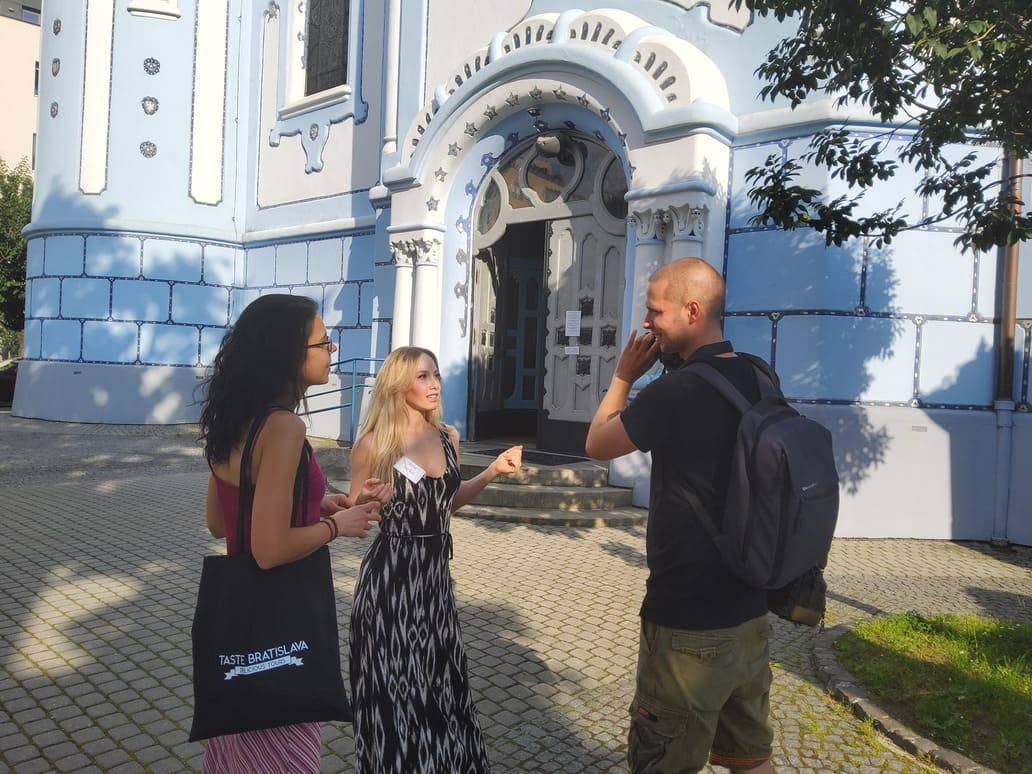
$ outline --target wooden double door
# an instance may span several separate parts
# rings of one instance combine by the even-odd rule
[[[473,438],[520,438],[532,440],[540,450],[583,456],[586,431],[613,373],[619,352],[624,287],[625,235],[609,233],[592,214],[554,220],[510,224],[501,239],[477,253],[474,270],[470,419]]]

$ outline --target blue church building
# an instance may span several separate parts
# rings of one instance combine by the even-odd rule
[[[787,29],[776,21],[699,0],[614,0],[602,8],[582,7],[571,0],[260,0],[53,0],[43,6],[36,188],[28,250],[25,349],[13,411],[18,416],[97,423],[186,423],[198,418],[197,392],[225,331],[246,304],[266,292],[298,293],[314,298],[342,360],[328,388],[308,397],[313,435],[348,439],[377,362],[395,346],[417,344],[440,354],[447,419],[468,439],[521,436],[545,450],[581,454],[584,434],[630,330],[641,328],[646,280],[658,266],[679,257],[702,257],[722,273],[729,287],[725,331],[736,347],[771,359],[790,400],[833,431],[842,481],[841,536],[993,540],[1032,544],[1032,441],[1028,380],[1032,326],[1032,270],[1019,271],[1013,383],[999,390],[1001,256],[959,251],[955,222],[907,233],[881,249],[866,239],[831,248],[816,233],[755,226],[744,173],[773,154],[796,156],[822,127],[845,124],[858,132],[885,131],[871,116],[819,99],[796,108],[760,101],[755,69]],[[918,180],[903,173],[867,203],[874,210],[904,199],[914,214],[934,212],[937,202],[914,195]],[[632,486],[643,503],[649,458],[639,453],[612,462],[610,480]],[[814,167],[802,182],[836,196],[845,186]]]

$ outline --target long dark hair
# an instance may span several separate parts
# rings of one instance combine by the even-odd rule
[[[234,325],[227,330],[214,361],[213,371],[204,383],[205,393],[199,422],[208,465],[227,461],[233,448],[243,440],[252,421],[267,408],[278,404],[294,410],[302,399],[304,389],[300,381],[301,370],[307,354],[306,346],[318,308],[316,302],[307,297],[282,294],[268,294],[257,298],[245,308]]]

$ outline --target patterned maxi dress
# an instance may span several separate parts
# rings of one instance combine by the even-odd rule
[[[440,433],[447,463],[443,477],[425,476],[416,484],[395,470],[393,500],[382,512],[380,531],[364,557],[356,585],[350,627],[350,673],[354,710],[356,773],[391,772],[398,774],[469,774],[490,771],[469,686],[466,655],[462,644],[449,565],[452,544],[449,529],[451,500],[460,483],[456,452],[444,430]]]

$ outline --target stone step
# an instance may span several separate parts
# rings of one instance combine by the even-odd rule
[[[631,505],[632,493],[630,489],[614,487],[577,487],[530,484],[491,483],[475,499],[481,505],[576,511],[606,510]]]
[[[475,501],[455,513],[459,517],[518,523],[580,527],[619,526],[645,523],[648,510],[633,507],[631,489],[608,486],[608,470],[606,466],[584,458],[568,457],[569,462],[559,465],[536,464],[525,459],[520,471],[516,474],[499,477],[479,494]],[[319,463],[327,477],[329,490],[349,492],[351,475],[350,462],[350,449],[339,443],[313,443]],[[461,450],[462,477],[468,480],[483,471],[494,460],[494,456],[476,453],[491,446],[473,443]]]
[[[454,517],[523,524],[575,527],[611,527],[637,525],[644,525],[647,521],[647,509],[630,506],[608,510],[580,511],[518,507],[488,506],[475,501],[455,512]]]
[[[571,458],[572,462],[568,465],[556,466],[537,465],[525,461],[518,473],[504,477],[504,483],[512,483],[583,487],[604,487],[608,485],[608,467],[594,461]],[[350,448],[331,441],[313,440],[316,459],[328,479],[336,481],[351,479]],[[471,478],[481,472],[493,461],[493,457],[486,457],[473,451],[467,452],[463,450],[460,455],[461,471],[463,479]]]
[[[496,482],[508,484],[512,483],[549,486],[584,487],[589,488],[604,487],[608,485],[608,468],[593,462],[584,462],[569,466],[540,466],[524,463],[516,474],[507,475],[497,478]],[[462,479],[472,478],[484,470],[492,462],[477,455],[463,455],[461,462]]]

